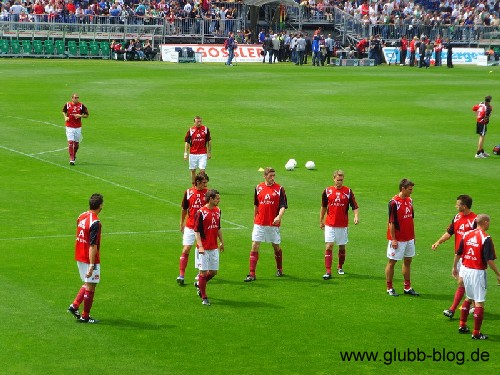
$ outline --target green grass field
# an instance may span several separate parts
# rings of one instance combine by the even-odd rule
[[[475,119],[471,106],[492,94],[494,111],[486,140],[487,152],[500,142],[498,103],[500,68],[463,67],[422,70],[396,66],[371,68],[314,68],[310,66],[243,64],[231,68],[213,64],[129,63],[110,61],[1,60],[0,65],[0,197],[0,374],[64,374],[80,372],[106,374],[381,374],[447,374],[458,372],[496,374],[500,371],[500,290],[491,271],[483,330],[491,339],[479,342],[457,333],[458,319],[448,320],[441,312],[451,304],[456,285],[451,276],[452,240],[433,252],[429,246],[442,235],[455,213],[455,197],[465,193],[474,197],[473,211],[492,215],[491,236],[500,245],[500,156],[475,160]],[[183,158],[183,138],[195,115],[200,115],[213,134],[213,157],[208,166],[209,186],[220,191],[226,252],[222,255],[219,275],[207,285],[212,307],[202,306],[193,286],[179,287],[176,283],[181,245],[179,226],[181,198],[191,179]],[[417,249],[412,270],[413,286],[422,296],[391,298],[385,292],[387,202],[397,192],[400,178],[413,179]],[[104,194],[102,257],[102,283],[98,286],[92,315],[102,321],[96,325],[78,325],[66,311],[81,284],[74,261],[74,228],[77,215],[87,209],[88,197],[96,191]],[[274,258],[270,244],[262,244],[256,283],[243,283],[248,267],[253,208],[253,188],[263,180],[259,167],[277,167],[277,181],[285,187],[290,204],[282,226],[285,278],[274,278]],[[354,190],[360,207],[360,225],[351,227],[344,276],[323,281],[324,236],[318,225],[322,189],[332,184],[331,172],[341,167],[346,172],[345,184]],[[91,113],[84,123],[84,138],[75,167],[69,167],[61,108],[75,91]],[[341,361],[341,352],[373,352],[379,356],[373,361]],[[292,157],[300,163],[296,171],[286,172],[283,165]],[[395,289],[402,293],[402,278],[398,264],[395,276]],[[192,257],[185,277],[191,281],[195,275]],[[411,360],[411,352],[428,355],[423,361]],[[308,159],[316,162],[316,170],[303,168]],[[394,351],[406,356],[407,361],[394,361]]]

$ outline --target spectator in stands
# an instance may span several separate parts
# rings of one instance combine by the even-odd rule
[[[145,58],[145,54],[144,54],[142,42],[138,39],[135,39],[134,44],[135,56],[136,54],[137,59],[142,60],[146,59]]]
[[[124,56],[125,56],[125,60],[133,60],[135,56],[135,44],[133,39],[132,39],[130,40],[129,40],[126,48],[126,52]]]
[[[12,6],[10,8],[11,17],[10,20],[16,22],[20,21],[19,20],[19,16],[24,9],[25,8],[21,5],[19,0],[16,0]]]

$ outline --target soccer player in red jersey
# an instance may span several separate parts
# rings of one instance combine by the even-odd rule
[[[220,196],[218,190],[208,190],[205,197],[207,203],[197,211],[196,215],[195,232],[197,246],[199,254],[198,263],[198,267],[200,271],[198,285],[198,294],[202,299],[202,305],[210,305],[206,292],[207,283],[216,275],[219,268],[219,252],[224,252],[224,247],[221,226],[220,227],[221,212],[218,206],[220,201]]]
[[[255,188],[254,197],[254,225],[252,235],[252,247],[250,253],[250,272],[247,276],[244,281],[249,282],[257,280],[255,272],[258,260],[260,244],[262,242],[271,242],[274,251],[277,269],[276,276],[280,278],[283,274],[281,241],[280,232],[280,224],[285,211],[288,207],[286,194],[284,188],[275,182],[275,169],[267,166],[264,170],[264,177],[265,181],[261,183]]]
[[[387,234],[388,244],[387,253],[388,261],[385,270],[387,289],[387,294],[391,296],[397,297],[398,293],[394,290],[393,285],[394,268],[397,260],[403,260],[402,272],[404,279],[404,294],[415,296],[419,295],[411,286],[411,280],[410,275],[412,259],[415,255],[414,213],[413,202],[410,197],[413,191],[414,183],[407,179],[402,179],[399,185],[400,193],[393,197],[389,203],[389,216]]]
[[[339,275],[344,275],[343,265],[345,261],[345,257],[346,245],[348,241],[348,211],[350,206],[354,213],[354,225],[359,224],[358,207],[353,191],[350,188],[343,185],[344,179],[344,172],[341,170],[336,170],[333,175],[334,185],[325,189],[322,194],[322,201],[320,213],[320,228],[325,231],[325,241],[326,245],[325,254],[325,262],[326,272],[322,279],[328,280],[332,278],[331,272],[332,264],[332,255],[334,243],[338,244],[338,260],[337,271]]]
[[[469,195],[461,195],[457,197],[456,206],[458,212],[453,219],[444,234],[432,245],[432,249],[436,250],[440,244],[450,239],[455,233],[455,244],[454,249],[456,254],[461,240],[466,233],[475,228],[475,220],[477,215],[471,211],[472,199]],[[456,290],[453,302],[449,309],[443,311],[444,315],[450,318],[452,318],[457,307],[460,303],[465,293],[465,289],[462,278],[458,277],[458,286]],[[459,261],[458,268],[461,266],[461,261]]]
[[[77,222],[75,256],[81,279],[85,283],[80,289],[73,302],[67,310],[76,317],[80,323],[95,323],[98,321],[90,317],[90,311],[92,307],[96,285],[100,282],[100,253],[101,231],[101,223],[97,215],[102,211],[103,204],[103,195],[95,193],[89,198],[89,211],[84,212],[78,217]],[[80,315],[79,308],[82,301],[84,304],[83,313]]]
[[[179,275],[177,278],[177,282],[180,286],[184,286],[184,280],[185,272],[188,262],[190,251],[195,241],[195,213],[206,203],[205,198],[206,192],[208,191],[207,186],[209,178],[205,173],[199,172],[195,178],[195,186],[186,190],[181,205],[180,231],[183,235],[183,247],[179,264]],[[196,259],[198,258],[196,253]],[[195,259],[195,265],[197,262]]]
[[[207,160],[211,158],[211,137],[209,128],[202,124],[202,120],[200,116],[196,116],[194,119],[194,126],[191,127],[186,134],[185,139],[184,160],[189,160],[189,168],[191,172],[192,182],[194,184],[196,173],[196,169],[199,168],[200,172],[205,172]]]
[[[484,305],[486,294],[486,287],[487,279],[486,270],[488,266],[494,271],[497,277],[497,281],[500,285],[500,273],[494,261],[496,256],[492,239],[486,232],[489,228],[490,224],[490,216],[483,214],[479,214],[476,219],[477,224],[477,228],[465,234],[460,244],[454,259],[453,268],[453,275],[457,278],[459,274],[463,278],[466,294],[466,298],[461,308],[461,312],[459,328],[459,333],[467,333],[471,331],[467,326],[467,320],[472,301],[474,301],[474,328],[472,334],[472,339],[481,340],[488,339],[487,335],[481,333],[481,327],[484,315]],[[458,262],[462,257],[462,266],[458,272]]]
[[[492,110],[491,102],[492,96],[486,96],[484,101],[477,105],[473,106],[472,110],[476,112],[477,116],[476,121],[476,132],[479,136],[477,152],[476,153],[475,158],[485,158],[490,156],[488,153],[484,152],[484,141],[487,130],[487,128]]]
[[[86,106],[79,102],[79,96],[75,92],[72,96],[71,101],[65,104],[62,110],[64,117],[66,129],[66,133],[68,144],[68,149],[70,160],[69,162],[71,166],[75,166],[76,155],[79,148],[79,144],[82,138],[82,128],[81,118],[88,118],[89,114]]]

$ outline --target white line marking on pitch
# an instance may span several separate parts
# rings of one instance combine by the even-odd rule
[[[67,150],[67,147],[65,148],[55,150],[47,151],[32,154],[28,154],[26,155],[32,156],[37,155],[41,155],[47,153],[51,153],[58,152],[62,151]]]
[[[136,193],[145,196],[154,200],[156,200],[175,206],[179,206],[179,204],[150,194],[144,192],[121,184],[78,170],[73,167],[64,166],[60,164],[55,163],[51,161],[43,159],[35,155],[27,154],[21,151],[0,145],[0,148],[27,157],[46,163],[83,175],[87,177],[93,178],[112,185],[116,187]],[[224,219],[222,219],[223,222],[233,225],[241,229],[246,229],[245,225],[241,225]]]

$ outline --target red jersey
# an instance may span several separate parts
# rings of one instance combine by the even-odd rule
[[[207,144],[211,139],[210,132],[207,127],[202,125],[201,127],[194,126],[189,129],[185,137],[185,142],[189,143],[190,147],[190,154],[207,154]]]
[[[196,213],[199,209],[205,205],[205,196],[208,189],[199,190],[193,187],[186,190],[181,205],[182,208],[187,211],[188,216],[187,217],[185,226],[191,229],[195,229],[195,217]]]
[[[88,211],[83,213],[78,217],[77,222],[75,253],[75,260],[81,262],[89,264],[90,263],[89,256],[89,250],[91,245],[96,245],[97,249],[95,260],[95,264],[100,264],[100,255],[99,255],[101,235],[101,224],[97,215],[93,211]]]
[[[88,116],[88,111],[86,107],[82,103],[78,102],[80,103],[67,102],[63,108],[63,111],[69,119],[66,123],[65,122],[66,127],[76,128],[80,128],[81,126],[81,118],[75,118],[74,115],[77,114],[87,114]]]
[[[195,225],[196,227],[195,231],[199,233],[202,241],[203,248],[206,250],[214,250],[218,248],[218,244],[217,240],[218,236],[218,232],[220,229],[220,223],[221,213],[220,209],[216,206],[210,209],[206,206],[202,206],[196,213],[196,221]]]
[[[413,39],[414,40],[411,40],[409,44],[409,48],[410,52],[415,52],[415,42],[417,42]]]
[[[323,191],[322,198],[322,207],[327,208],[327,214],[325,224],[331,227],[348,227],[348,215],[349,205],[353,211],[359,207],[355,199],[354,194],[350,188],[343,186],[339,189],[334,186],[330,186]]]
[[[282,207],[288,208],[286,194],[284,188],[276,183],[268,187],[264,181],[255,187],[254,200],[254,204],[257,208],[257,214],[254,219],[254,223],[263,226],[273,226],[273,222]]]
[[[414,213],[412,200],[410,197],[402,198],[398,195],[395,195],[389,203],[389,224],[394,224],[395,230],[395,236],[397,241],[408,241],[415,238],[414,229]],[[391,241],[391,234],[388,226],[387,237]]]
[[[406,39],[401,39],[400,44],[401,42],[401,49],[402,51],[406,51],[408,48],[408,40]]]
[[[460,242],[466,233],[474,229],[475,229],[476,225],[475,220],[477,216],[475,213],[471,212],[467,215],[462,214],[464,213],[459,212],[453,219],[451,223],[447,229],[447,233],[451,235],[455,234],[455,254],[459,248]]]
[[[481,229],[475,229],[465,234],[465,235],[460,244],[457,254],[462,256],[462,265],[468,268],[484,270],[487,269],[487,260],[496,260],[496,256],[493,243],[490,236]]]
[[[491,105],[490,105],[483,102],[479,104],[474,106],[473,106],[472,110],[477,112],[477,123],[480,124],[487,124],[489,123],[489,119],[492,109]]]

